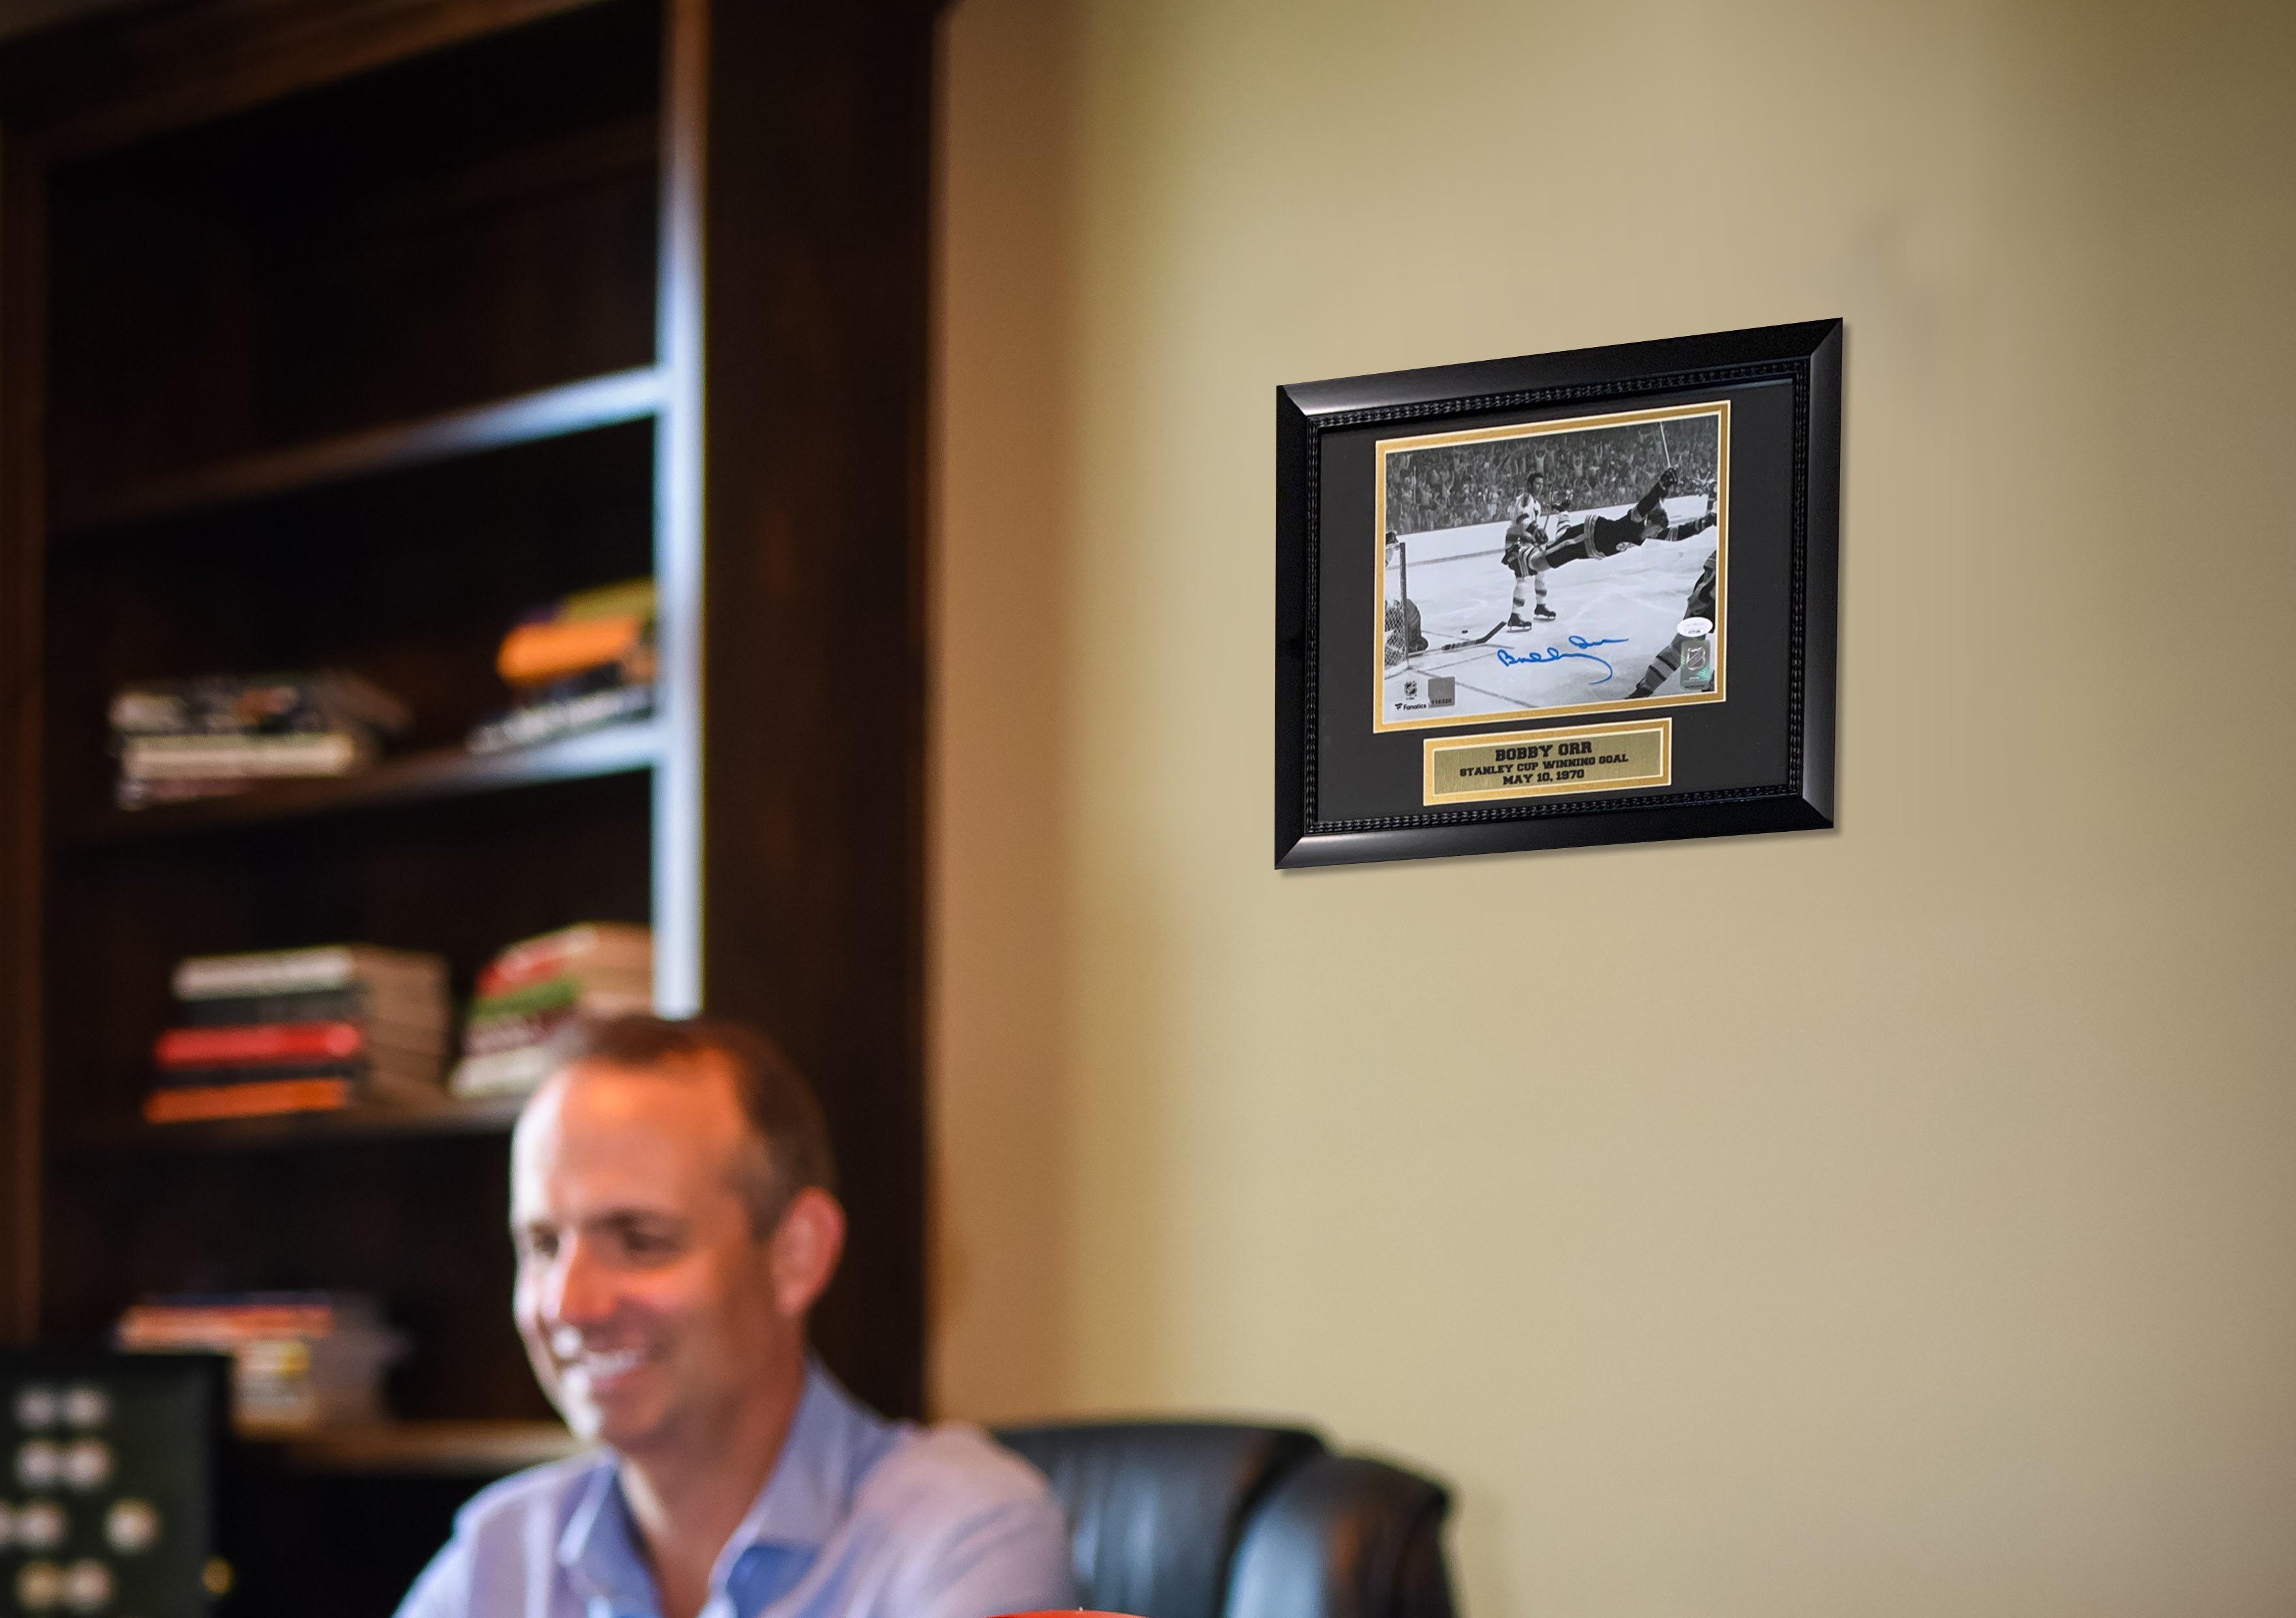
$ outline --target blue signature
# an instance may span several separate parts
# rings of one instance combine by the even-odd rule
[[[1614,677],[1614,669],[1607,660],[1594,654],[1592,648],[1608,645],[1625,644],[1624,637],[1590,640],[1577,635],[1569,637],[1570,644],[1577,650],[1567,652],[1551,645],[1543,654],[1535,651],[1526,655],[1513,654],[1504,647],[1495,648],[1500,663],[1506,667],[1548,663],[1570,658],[1580,658],[1600,664],[1605,670],[1603,677],[1591,683],[1603,684]]]

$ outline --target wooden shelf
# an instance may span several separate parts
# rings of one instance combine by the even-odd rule
[[[589,1448],[557,1422],[496,1420],[398,1422],[331,1429],[291,1436],[249,1436],[248,1441],[275,1458],[287,1470],[307,1473],[364,1474],[388,1474],[491,1477],[578,1454]]]
[[[662,755],[663,734],[656,720],[616,725],[527,748],[480,756],[449,749],[391,760],[359,775],[276,782],[233,796],[157,805],[136,810],[111,809],[58,834],[59,843],[70,849],[131,843],[402,803],[470,796],[552,782],[590,778],[652,768]]]
[[[434,1105],[358,1105],[340,1111],[166,1124],[133,1120],[62,1129],[55,1142],[62,1154],[222,1153],[379,1140],[508,1133],[514,1123],[524,1098],[510,1096],[463,1101],[443,1096]]]
[[[808,604],[862,601],[901,621],[923,602],[922,466],[893,455],[930,391],[931,17],[910,6],[810,30],[758,28],[735,0],[365,0],[340,5],[171,0],[61,25],[53,48],[0,42],[8,153],[0,274],[0,664],[1,823],[0,927],[0,1114],[43,1127],[0,1129],[0,1329],[94,1340],[139,1295],[275,1278],[371,1292],[422,1339],[391,1382],[406,1413],[507,1419],[540,1415],[522,1350],[505,1325],[508,1102],[149,1127],[139,1117],[149,1037],[170,1022],[169,967],[193,955],[355,938],[437,951],[461,988],[505,944],[587,917],[651,923],[666,1004],[753,1022],[810,1058],[833,1131],[876,1144],[847,1165],[854,1199],[882,1213],[814,1319],[823,1353],[861,1398],[903,1415],[924,1402],[923,1097],[916,977],[929,663],[914,645],[840,661],[842,626]],[[110,695],[144,678],[333,662],[361,670],[426,717],[413,753],[346,779],[278,782],[231,799],[114,810],[101,726]],[[536,601],[650,571],[661,594],[663,719],[481,759],[456,750],[501,633]],[[350,1566],[382,1601],[404,1589],[436,1541],[399,1524],[287,1509],[266,1525],[267,1565],[234,1600],[267,1618]],[[513,1466],[537,1452],[431,1429],[268,1445],[313,1466]],[[730,123],[707,117],[709,83],[740,83],[791,117]],[[816,667],[839,669],[837,701],[792,700]],[[704,283],[755,283],[756,297],[707,299]],[[801,454],[738,453],[800,432]]]
[[[661,372],[650,366],[613,373],[499,401],[245,457],[105,493],[57,513],[52,530],[62,537],[185,514],[201,509],[261,498],[520,444],[536,442],[653,415],[660,407],[666,393]]]

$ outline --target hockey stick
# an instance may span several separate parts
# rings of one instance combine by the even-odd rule
[[[1446,645],[1439,649],[1442,653],[1478,646],[1487,644],[1505,626],[1507,620],[1502,619],[1482,636]]]
[[[1672,459],[1670,450],[1665,432],[1663,420],[1656,423],[1661,441],[1661,450],[1667,465],[1671,469],[1675,464]],[[1704,491],[1711,497],[1716,492],[1714,485],[1710,483]]]

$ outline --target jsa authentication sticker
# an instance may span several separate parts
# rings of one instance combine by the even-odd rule
[[[1653,721],[1516,732],[1505,735],[1428,740],[1424,743],[1423,801],[1428,806],[1667,785],[1671,780],[1671,718]]]

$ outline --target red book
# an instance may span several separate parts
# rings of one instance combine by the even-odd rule
[[[341,1060],[357,1056],[365,1047],[365,1035],[359,1023],[344,1021],[177,1028],[162,1033],[155,1043],[155,1058],[161,1068],[174,1069]]]

